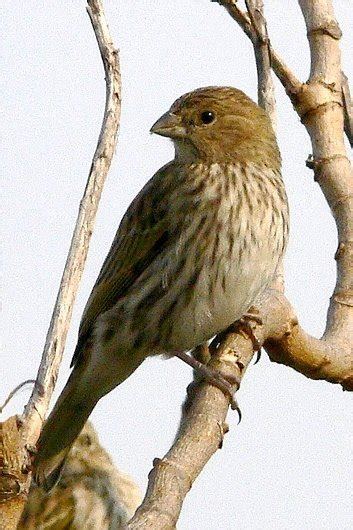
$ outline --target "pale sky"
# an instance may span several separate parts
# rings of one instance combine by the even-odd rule
[[[0,402],[20,381],[35,377],[79,205],[101,124],[105,93],[104,74],[95,38],[83,2],[35,1],[17,2],[3,0],[0,9],[2,23],[1,54],[3,67],[1,79],[2,113],[0,136],[4,178],[2,237],[2,368]],[[238,396],[244,418],[238,427],[236,413],[228,414],[229,430],[222,449],[212,458],[186,498],[178,526],[178,530],[347,529],[352,527],[353,412],[351,395],[329,383],[312,381],[286,367],[273,364],[264,354],[259,364],[248,369]],[[121,131],[116,155],[103,193],[86,268],[74,312],[56,395],[65,383],[82,310],[124,211],[147,179],[174,155],[169,140],[148,134],[150,126],[182,93],[206,85],[235,85],[256,99],[256,74],[251,47],[243,33],[220,6],[207,0],[156,0],[137,2],[105,0],[106,12],[115,44],[121,51],[123,94]],[[319,337],[324,328],[327,307],[335,279],[336,234],[333,219],[311,171],[304,166],[311,149],[309,140],[281,86],[277,83],[278,117],[278,137],[283,159],[283,171],[291,208],[291,234],[286,263],[286,290],[306,331]],[[153,457],[162,457],[172,443],[191,370],[179,360],[148,359],[127,381],[100,402],[91,416],[103,443],[120,469],[129,472],[144,491]],[[303,21],[296,2],[266,1],[271,42],[303,81],[308,75],[308,51]],[[353,83],[353,0],[335,0],[335,9],[344,36],[341,42],[345,72]],[[0,419],[21,411],[29,395],[27,390],[13,400]]]

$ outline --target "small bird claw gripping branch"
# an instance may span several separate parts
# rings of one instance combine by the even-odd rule
[[[344,390],[353,390],[353,251],[353,171],[344,146],[344,127],[351,140],[351,103],[347,81],[342,84],[339,42],[340,33],[330,0],[299,0],[306,25],[311,55],[311,70],[308,82],[301,83],[270,44],[266,31],[262,0],[246,1],[247,12],[243,12],[234,0],[216,0],[240,26],[253,43],[258,70],[259,100],[274,119],[274,100],[270,67],[281,82],[308,132],[312,143],[313,153],[312,165],[315,175],[335,218],[339,236],[339,246],[335,258],[337,262],[337,281],[328,312],[326,329],[322,339],[314,338],[302,329],[293,309],[283,293],[281,277],[268,291],[257,307],[263,324],[257,326],[256,335],[259,344],[264,346],[272,361],[287,365],[313,379],[321,379],[341,385]],[[178,434],[172,447],[162,459],[156,459],[149,477],[148,488],[143,502],[128,526],[129,530],[141,528],[175,529],[184,499],[192,484],[215,451],[222,446],[223,435],[227,432],[225,420],[229,404],[228,398],[212,385],[200,382],[192,389],[184,406]],[[240,380],[253,356],[253,343],[239,331],[228,335],[220,344],[209,362],[213,368],[226,365]]]

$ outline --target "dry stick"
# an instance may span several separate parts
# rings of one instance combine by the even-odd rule
[[[274,72],[285,88],[288,94],[294,93],[295,94],[301,85],[300,81],[296,77],[286,64],[279,54],[274,50],[269,41],[268,46],[271,66]],[[239,25],[244,32],[253,43],[257,40],[256,29],[252,26],[250,18],[248,14],[241,11],[237,6],[234,0],[214,0],[219,4],[226,9],[229,14]]]
[[[258,104],[268,112],[274,129],[276,129],[276,106],[274,85],[271,73],[271,61],[268,35],[267,30],[266,20],[264,16],[263,9],[263,0],[246,0],[246,4],[251,22],[251,27],[255,29],[252,33],[252,41],[255,55],[258,79]]]
[[[12,390],[10,392],[1,406],[0,404],[0,414],[1,414],[6,406],[19,391],[21,389],[25,386],[29,384],[35,384],[37,380],[28,379],[30,380],[26,380],[19,384]]]
[[[12,416],[0,425],[0,529],[5,530],[15,530],[28,495],[31,475],[30,455],[39,435],[56,381],[72,311],[74,301],[88,251],[88,246],[102,189],[115,149],[120,118],[120,78],[118,54],[113,45],[104,15],[101,0],[88,0],[88,11],[98,43],[104,65],[106,81],[106,104],[103,122],[83,198],[81,202],[78,217],[53,314],[47,336],[43,354],[34,390],[22,417]]]
[[[193,383],[188,387],[188,397],[184,405],[179,430],[173,445],[166,455],[161,459],[155,459],[149,477],[148,488],[142,504],[128,525],[129,530],[147,528],[164,530],[175,528],[185,497],[195,480],[214,453],[222,447],[223,437],[228,430],[225,421],[229,406],[229,399],[217,388],[206,382],[200,382],[196,373]],[[262,10],[262,2],[247,2],[257,25],[256,36],[253,41],[257,67],[259,103],[269,112],[271,119],[275,122],[275,107],[274,86],[271,76],[266,25]],[[252,342],[240,332],[229,333],[212,355],[209,365],[229,376],[241,380],[254,354]],[[206,361],[207,353],[198,351],[195,356],[200,355]]]
[[[115,150],[119,128],[121,103],[121,88],[120,69],[118,52],[114,46],[105,17],[101,0],[88,0],[87,10],[95,33],[104,66],[106,85],[106,101],[103,121],[95,153],[93,159],[83,197],[81,201],[78,216],[52,316],[37,377],[37,381],[43,390],[39,392],[36,386],[26,407],[23,416],[25,437],[28,444],[34,445],[39,435],[55,385],[63,353],[74,302],[82,275],[87,255],[96,215],[103,187]]]

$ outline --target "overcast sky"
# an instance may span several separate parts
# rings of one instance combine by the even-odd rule
[[[83,1],[17,2],[2,0],[0,10],[2,23],[1,54],[2,62],[1,89],[2,99],[1,138],[3,185],[2,260],[2,345],[0,401],[21,381],[35,377],[78,208],[100,128],[104,105],[105,89],[102,63]],[[260,363],[248,369],[238,396],[244,418],[238,427],[236,414],[229,413],[230,433],[226,436],[223,448],[212,459],[194,485],[185,502],[178,526],[179,530],[344,529],[352,528],[353,397],[330,383],[312,381],[286,367],[272,364],[264,354]],[[87,264],[74,312],[56,396],[66,380],[82,310],[124,211],[147,179],[174,154],[169,140],[149,135],[149,128],[177,97],[189,90],[205,85],[233,85],[256,97],[256,74],[251,48],[243,33],[220,6],[207,0],[156,0],[136,2],[105,0],[106,12],[116,46],[121,50],[123,97],[121,129],[117,151],[102,197]],[[323,332],[328,301],[335,282],[334,254],[337,242],[333,219],[311,172],[304,165],[311,148],[308,138],[281,87],[277,84],[278,116],[278,136],[283,158],[283,171],[291,207],[291,236],[286,265],[287,292],[306,330],[317,336]],[[143,491],[154,456],[162,457],[173,440],[191,370],[179,360],[147,360],[130,379],[100,402],[91,416],[105,447],[110,451],[118,467],[132,475]],[[266,1],[271,42],[303,81],[308,75],[308,51],[303,21],[296,2]],[[343,32],[342,44],[344,67],[353,85],[353,1],[335,0],[336,13]],[[28,391],[13,399],[2,417],[20,412],[27,399]]]

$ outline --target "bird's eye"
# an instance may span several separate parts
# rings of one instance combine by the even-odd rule
[[[207,125],[213,122],[215,118],[215,116],[213,112],[211,111],[205,111],[201,113],[201,120],[203,124]]]

